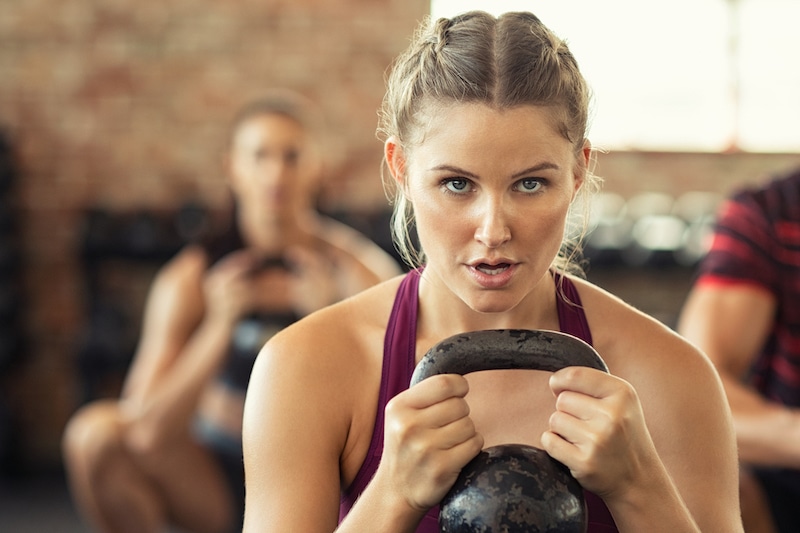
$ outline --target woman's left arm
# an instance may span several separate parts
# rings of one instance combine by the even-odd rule
[[[696,348],[673,332],[663,328],[665,332],[657,337],[646,335],[640,339],[641,353],[652,353],[653,361],[640,376],[636,376],[636,389],[640,397],[648,427],[661,461],[701,532],[743,532],[740,514],[738,483],[738,456],[731,412],[718,374],[709,360]]]
[[[731,415],[718,376],[708,360],[687,342],[650,319],[635,317],[636,328],[628,321],[627,333],[611,344],[607,359],[612,375],[591,369],[571,367],[552,374],[551,388],[558,399],[549,430],[542,436],[542,444],[550,454],[567,465],[584,487],[603,498],[621,532],[711,532],[738,533],[742,531],[738,501],[738,467]]]

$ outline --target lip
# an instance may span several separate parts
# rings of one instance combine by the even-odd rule
[[[509,259],[503,258],[496,258],[492,259],[480,259],[467,264],[468,270],[471,276],[482,288],[489,289],[499,289],[508,285],[511,281],[517,268],[517,263]],[[500,272],[493,274],[485,272],[478,267],[487,266],[491,269],[492,267],[503,268]]]

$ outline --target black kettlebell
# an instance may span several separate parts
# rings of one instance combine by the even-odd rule
[[[532,446],[519,444],[505,444],[486,448],[463,468],[456,482],[442,501],[440,507],[439,524],[441,533],[585,533],[587,526],[587,512],[582,487],[563,464],[550,457],[545,451]],[[418,364],[412,376],[411,386],[433,375],[451,373],[463,375],[473,372],[487,370],[521,369],[555,371],[568,366],[583,366],[608,371],[604,361],[589,344],[568,334],[544,330],[507,329],[474,331],[456,335],[443,340],[432,347]]]

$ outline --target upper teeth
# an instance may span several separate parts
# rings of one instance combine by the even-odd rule
[[[482,272],[491,275],[495,275],[500,273],[508,267],[503,265],[499,266],[492,267],[485,265],[481,265],[476,268]]]

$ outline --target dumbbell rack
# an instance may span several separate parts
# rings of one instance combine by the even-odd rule
[[[12,414],[6,402],[3,380],[8,377],[15,366],[22,358],[24,346],[21,321],[23,300],[20,284],[20,252],[17,234],[17,218],[14,192],[17,179],[17,172],[10,140],[0,132],[0,470],[6,472],[13,461],[14,446],[13,439],[14,431]]]
[[[690,190],[676,197],[664,193],[643,192],[626,199],[614,193],[601,193],[593,201],[593,211],[584,251],[588,263],[587,274],[589,279],[671,327],[675,327],[680,310],[691,285],[696,267],[706,252],[713,226],[716,209],[723,198],[716,192]]]
[[[187,206],[174,210],[158,210],[143,208],[124,211],[93,207],[86,210],[83,220],[80,255],[82,265],[85,308],[85,324],[78,336],[76,361],[80,384],[79,404],[118,393],[121,381],[130,364],[137,343],[146,294],[157,269],[176,253],[188,240],[186,226],[187,215],[203,218],[204,214],[196,205]],[[190,222],[196,225],[203,222],[194,220]]]

